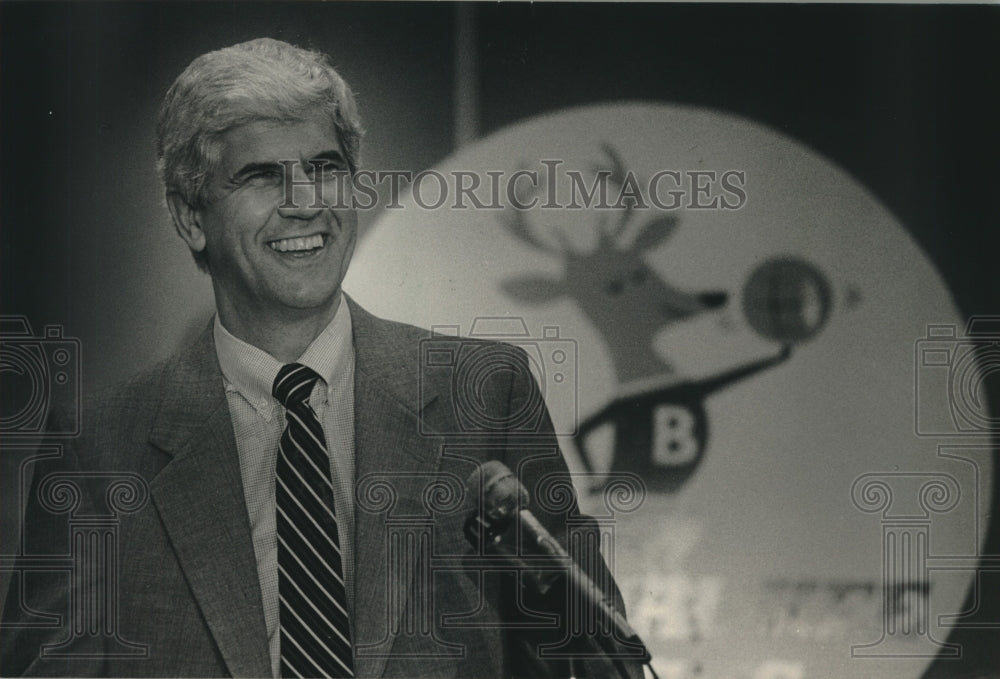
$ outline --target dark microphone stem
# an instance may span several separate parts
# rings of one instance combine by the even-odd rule
[[[473,498],[479,494],[481,481],[484,500],[482,513],[476,511],[469,516],[465,526],[466,536],[474,546],[483,545],[488,552],[504,556],[513,564],[524,570],[527,580],[540,595],[545,596],[558,579],[550,571],[554,565],[566,576],[568,596],[582,598],[583,610],[576,613],[589,616],[589,611],[612,624],[612,634],[582,635],[585,642],[604,657],[620,676],[627,679],[630,675],[624,659],[628,657],[638,660],[652,669],[649,651],[639,636],[602,590],[576,563],[563,547],[526,507],[529,494],[508,469],[499,462],[491,461],[486,463],[469,478],[468,488]],[[520,557],[517,545],[513,548],[502,539],[512,523],[516,523],[526,552],[548,557],[552,562],[547,569],[529,568]],[[623,655],[623,647],[631,647],[631,651]]]

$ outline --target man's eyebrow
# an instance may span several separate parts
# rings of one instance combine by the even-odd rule
[[[260,172],[275,172],[282,173],[287,163],[293,164],[299,161],[290,159],[279,161],[252,162],[243,166],[230,177],[230,182],[236,182]],[[333,149],[323,151],[306,160],[306,165],[310,166],[307,171],[311,171],[314,166],[323,166],[327,164],[346,164],[344,156],[339,150]]]
[[[259,172],[270,172],[275,171],[280,173],[283,169],[279,162],[252,162],[243,166],[230,177],[230,181],[236,181]]]
[[[334,149],[318,153],[306,161],[307,164],[315,164],[320,165],[328,163],[344,163],[345,161],[344,155],[338,150]]]

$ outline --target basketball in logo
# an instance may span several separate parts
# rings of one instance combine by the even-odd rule
[[[752,272],[744,288],[743,311],[750,326],[763,336],[784,343],[794,343],[808,340],[821,330],[831,312],[832,296],[829,285],[821,273],[806,261],[794,258],[779,257],[767,261]]]

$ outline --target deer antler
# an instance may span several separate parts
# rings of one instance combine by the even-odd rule
[[[614,147],[607,142],[602,142],[601,147],[610,160],[610,179],[619,185],[624,185],[627,173],[623,160]]]
[[[620,187],[624,188],[628,179],[629,173],[621,156],[609,142],[603,142],[600,146],[608,158],[610,167],[597,170],[609,172],[609,179]],[[624,204],[621,216],[609,235],[615,241],[619,241],[632,215],[635,205],[633,201],[628,201]]]
[[[499,216],[500,223],[516,238],[534,248],[558,256],[563,254],[559,249],[537,237],[526,220],[524,210],[516,206],[507,206]],[[525,169],[523,163],[519,169]],[[537,189],[532,191],[537,194]]]
[[[501,225],[517,239],[535,249],[561,258],[581,253],[564,231],[551,228],[550,239],[541,239],[526,218],[525,209],[519,208],[516,204],[507,206],[499,216]],[[601,249],[621,248],[622,235],[635,205],[630,201],[624,204],[619,217],[613,227],[609,228],[609,220],[606,208],[597,210],[596,230],[598,238],[597,247]],[[615,149],[605,142],[601,147],[609,158],[610,167],[593,167],[601,181],[611,180],[620,187],[625,186],[629,176],[623,161]],[[536,184],[531,190],[531,194],[534,198],[540,193]],[[526,201],[517,195],[517,202],[522,206]],[[525,169],[523,162],[519,167],[519,171]]]

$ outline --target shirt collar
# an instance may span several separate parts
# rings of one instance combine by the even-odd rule
[[[271,392],[274,380],[283,364],[268,353],[235,337],[224,327],[216,313],[214,324],[214,336],[217,355],[227,391],[236,391],[266,420],[270,420],[273,410],[278,404]],[[335,377],[349,369],[354,357],[352,338],[352,323],[349,309],[342,297],[334,317],[321,333],[315,338],[296,362],[311,368],[323,379],[327,387],[333,383]]]

